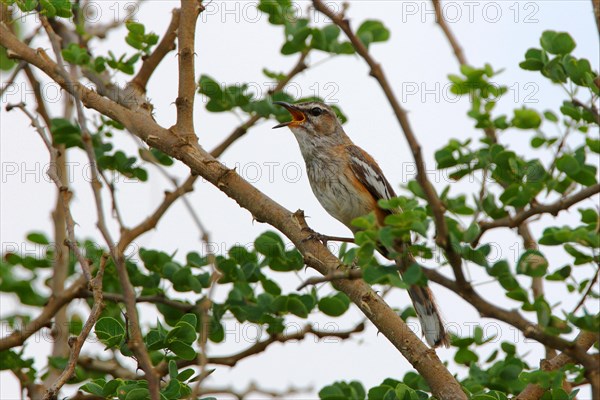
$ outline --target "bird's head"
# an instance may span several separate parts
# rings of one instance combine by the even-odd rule
[[[295,135],[329,136],[341,130],[341,125],[334,110],[329,106],[320,102],[307,102],[295,104],[291,104],[277,101],[273,103],[288,109],[292,117],[292,121],[286,122],[276,125],[273,129],[288,126]]]

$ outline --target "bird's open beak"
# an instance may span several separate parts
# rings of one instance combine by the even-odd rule
[[[300,109],[293,105],[286,102],[277,101],[272,103],[282,106],[287,109],[290,113],[292,117],[292,121],[280,123],[272,128],[273,129],[279,128],[292,125],[299,125],[303,123],[306,119],[305,115]]]

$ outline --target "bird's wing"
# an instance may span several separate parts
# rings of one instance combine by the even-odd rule
[[[376,201],[383,199],[389,199],[396,196],[392,187],[385,177],[380,168],[371,156],[355,145],[350,145],[346,147],[349,156],[349,162],[351,169],[359,182],[365,186]]]

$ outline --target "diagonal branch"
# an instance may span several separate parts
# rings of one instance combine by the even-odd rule
[[[597,28],[599,35],[600,33],[600,0],[591,0],[592,2],[593,11]]]
[[[247,133],[247,131],[259,121],[263,118],[257,114],[255,114],[244,123],[238,127],[220,144],[211,151],[211,155],[216,158],[217,158],[230,146],[236,141]],[[282,91],[285,87],[294,77],[308,68],[305,61],[309,51],[303,51],[301,54],[293,68],[288,73],[275,87],[269,90],[269,94],[273,94]]]
[[[206,361],[210,364],[217,364],[232,367],[245,358],[264,352],[271,344],[278,343],[283,343],[294,340],[299,341],[304,339],[310,334],[315,336],[320,339],[331,337],[338,338],[343,340],[348,339],[354,334],[364,331],[365,327],[365,323],[360,323],[351,329],[346,331],[323,331],[314,329],[311,324],[306,324],[303,329],[297,332],[288,334],[284,333],[272,335],[268,338],[262,341],[257,342],[248,348],[238,353],[227,356],[208,357]],[[179,369],[193,364],[195,361],[180,360],[177,364]],[[164,374],[168,373],[168,363],[162,363],[156,368]]]
[[[450,29],[443,15],[441,4],[441,0],[431,0],[435,11],[436,17],[436,21],[442,30],[451,46],[460,65],[466,65],[467,61],[462,49],[458,41],[453,33]]]
[[[142,93],[145,93],[148,82],[150,78],[160,63],[169,52],[175,49],[175,40],[177,36],[177,29],[179,28],[180,14],[180,10],[176,8],[172,12],[171,22],[161,40],[152,53],[144,60],[140,69],[134,78],[129,83]]]
[[[545,371],[552,371],[558,369],[573,361],[568,355],[562,353],[548,360],[543,360],[541,364],[541,369]],[[525,388],[519,395],[515,397],[515,400],[539,400],[547,390],[535,384],[528,384]],[[598,335],[597,333],[581,331],[575,340],[576,344],[583,349],[589,349],[594,343],[598,341]],[[598,377],[597,370],[596,372],[596,377]]]
[[[268,197],[238,175],[235,171],[224,166],[198,145],[194,143],[184,147],[180,145],[180,137],[173,135],[171,131],[160,126],[148,115],[130,110],[100,95],[80,84],[69,85],[56,70],[56,64],[45,55],[42,50],[35,51],[22,43],[4,27],[0,25],[0,43],[9,49],[12,55],[24,59],[42,70],[66,90],[77,93],[85,104],[101,113],[122,123],[127,129],[150,145],[180,160],[191,168],[192,172],[200,175],[236,201],[242,207],[250,211],[255,219],[271,224],[289,238],[304,256],[307,264],[325,276],[342,264],[320,241],[310,239],[306,223],[301,213],[292,213]],[[361,280],[342,280],[333,282],[336,289],[344,292],[418,371],[431,386],[434,394],[440,398],[466,398],[459,384],[437,356],[434,350],[428,348],[370,286]]]
[[[0,351],[23,345],[26,340],[42,328],[49,326],[56,313],[65,305],[70,303],[73,299],[78,298],[80,294],[86,288],[87,280],[82,276],[74,282],[62,292],[51,296],[48,302],[37,317],[28,322],[22,329],[14,331],[9,335],[0,339]]]

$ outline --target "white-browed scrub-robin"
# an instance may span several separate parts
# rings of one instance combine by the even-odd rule
[[[274,102],[288,110],[292,117],[292,121],[279,124],[273,128],[289,127],[297,140],[306,165],[307,173],[313,193],[327,212],[354,232],[359,230],[350,223],[356,218],[373,212],[379,225],[383,226],[385,217],[396,211],[382,209],[378,205],[379,199],[390,199],[396,196],[394,190],[373,158],[366,152],[354,144],[344,131],[333,109],[325,104],[318,102],[309,102],[294,104]],[[448,346],[449,341],[442,319],[431,290],[426,286],[413,285],[407,290],[421,324],[423,333],[428,344],[433,347]],[[416,261],[405,248],[410,243],[399,243],[394,249],[378,248],[381,254],[389,259],[392,251],[400,255],[395,261],[401,271]]]

